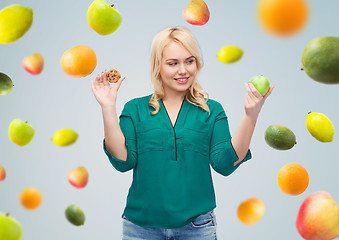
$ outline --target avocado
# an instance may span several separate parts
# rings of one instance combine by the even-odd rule
[[[302,57],[302,61],[303,69],[310,78],[321,83],[328,84],[335,84],[339,83],[339,37],[323,36],[312,39],[306,46],[303,52]]]
[[[296,137],[294,133],[288,128],[284,126],[276,124],[273,124],[268,127],[265,132],[265,140],[266,142],[269,146],[278,150],[287,150],[292,148],[296,143]]]

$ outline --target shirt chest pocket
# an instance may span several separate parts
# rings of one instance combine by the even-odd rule
[[[137,146],[138,152],[139,154],[152,151],[163,151],[164,149],[164,142],[165,132],[161,127],[158,122],[151,120],[140,121],[136,128],[137,138]]]
[[[209,155],[209,147],[210,141],[208,124],[204,122],[197,120],[194,121],[186,124],[183,134],[184,146],[184,150],[187,151],[192,151],[197,152],[203,155]]]

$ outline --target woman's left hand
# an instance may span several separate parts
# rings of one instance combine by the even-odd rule
[[[266,94],[265,96],[262,96],[258,90],[256,89],[252,83],[245,83],[245,87],[247,91],[247,94],[245,98],[245,112],[248,116],[257,118],[262,107],[264,103],[267,98],[271,93],[273,90],[274,86],[270,86],[269,90]]]

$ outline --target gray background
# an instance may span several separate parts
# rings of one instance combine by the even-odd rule
[[[31,28],[22,38],[13,43],[0,46],[0,70],[11,77],[15,86],[10,94],[0,97],[0,139],[1,153],[0,164],[7,170],[7,178],[0,183],[0,212],[9,212],[21,222],[24,232],[23,240],[96,239],[119,239],[121,234],[121,216],[132,177],[131,172],[121,174],[111,166],[102,149],[103,129],[101,110],[90,89],[90,81],[104,69],[117,68],[126,78],[119,91],[117,109],[119,114],[127,100],[152,93],[149,77],[149,51],[151,40],[158,31],[166,27],[181,25],[190,29],[197,38],[203,53],[205,65],[198,80],[211,97],[222,103],[229,118],[231,132],[234,133],[244,113],[243,103],[246,92],[243,83],[249,81],[252,76],[261,74],[267,77],[276,88],[266,102],[259,117],[251,144],[253,159],[242,166],[230,176],[225,178],[213,172],[217,201],[216,212],[219,238],[236,240],[253,239],[275,240],[301,239],[295,227],[295,222],[299,206],[308,195],[319,190],[327,191],[339,202],[338,175],[339,162],[337,155],[338,144],[336,133],[332,143],[320,143],[308,133],[305,122],[308,111],[321,112],[328,116],[335,125],[339,126],[339,114],[337,110],[338,94],[338,85],[324,85],[310,79],[300,68],[303,49],[310,40],[319,36],[338,36],[339,0],[310,0],[310,19],[301,32],[289,38],[279,38],[269,35],[259,27],[255,10],[257,1],[206,1],[211,13],[210,21],[205,26],[194,26],[186,23],[182,17],[182,11],[190,1],[167,1],[153,0],[145,1],[127,0],[114,2],[124,18],[120,28],[109,36],[100,36],[87,25],[86,12],[92,0],[32,1],[17,0],[16,3],[32,7],[34,12],[34,20]],[[97,67],[91,75],[83,78],[73,78],[63,73],[60,66],[60,58],[65,51],[80,44],[88,45],[95,50],[98,60]],[[279,169],[290,162],[297,162],[306,168],[310,177],[309,188],[300,196],[287,196],[280,191],[276,179]],[[264,132],[270,124],[281,124],[291,129],[297,137],[297,145],[289,151],[280,151],[270,148],[264,141]],[[236,211],[239,203],[249,197],[258,197],[264,202],[266,209],[264,216],[255,226],[244,226],[237,218]],[[26,120],[35,128],[34,140],[21,148],[10,141],[7,134],[9,124],[15,118]],[[37,187],[42,192],[43,202],[38,209],[31,211],[25,210],[18,201],[21,190],[29,186]],[[236,44],[244,50],[243,58],[239,62],[229,65],[221,64],[215,56],[222,46]],[[78,141],[74,145],[64,148],[57,147],[50,140],[56,130],[67,127],[75,129],[79,134]],[[35,77],[26,72],[22,65],[22,59],[35,52],[41,53],[45,59],[44,71]],[[83,189],[76,189],[68,183],[67,172],[81,165],[89,170],[89,184]],[[72,226],[64,217],[64,210],[71,203],[81,206],[86,215],[85,225],[81,227]],[[14,2],[9,0],[1,0],[0,9]]]

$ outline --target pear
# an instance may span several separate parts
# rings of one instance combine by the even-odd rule
[[[330,240],[339,237],[339,206],[329,193],[324,191],[319,191],[311,194],[304,200],[299,209],[296,222],[296,227],[299,233],[304,239],[309,240]]]
[[[203,0],[191,0],[187,7],[183,10],[183,17],[185,21],[193,25],[203,25],[207,23],[209,19],[210,15],[209,9],[208,8],[206,4]]]
[[[23,6],[18,4],[14,4],[3,8],[0,12],[0,44],[6,44],[11,43],[17,40],[23,36],[27,32],[31,26],[33,21],[33,12],[32,8]]]
[[[114,5],[115,4],[110,5],[105,2],[105,0],[94,0],[87,10],[87,22],[90,27],[99,34],[102,35],[108,35],[116,31],[119,27],[122,21],[122,17],[121,14]]]

